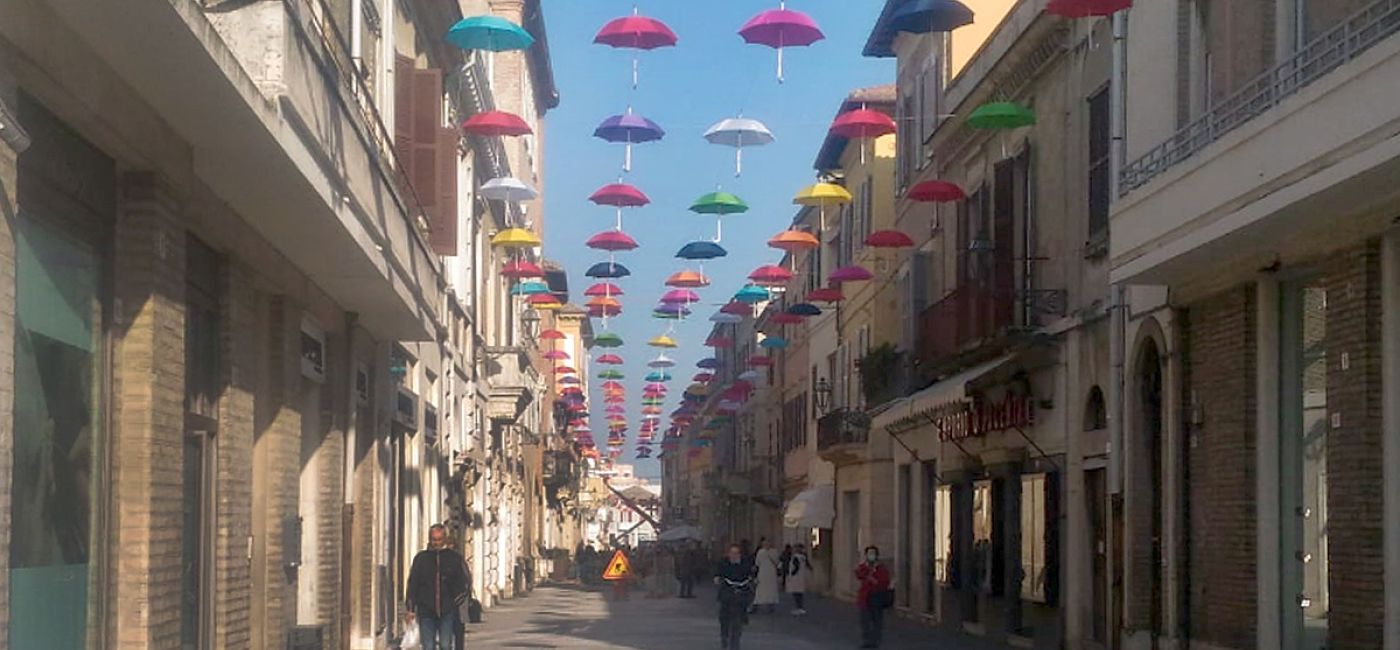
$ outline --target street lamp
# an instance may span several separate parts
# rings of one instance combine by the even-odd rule
[[[815,404],[820,414],[825,415],[828,411],[832,394],[832,387],[828,379],[824,377],[818,380],[814,390]]]
[[[538,334],[541,317],[537,310],[531,308],[525,310],[520,317],[524,332],[529,340],[534,340]]]

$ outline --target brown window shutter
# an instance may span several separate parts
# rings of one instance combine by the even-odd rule
[[[429,216],[431,224],[430,245],[439,255],[454,256],[458,254],[458,203],[457,182],[458,166],[460,161],[458,151],[459,134],[454,127],[440,127],[438,132],[437,183],[438,194],[435,209]]]
[[[435,69],[413,70],[412,100],[414,110],[410,126],[412,133],[411,173],[410,177],[415,195],[426,216],[431,219],[439,194],[437,179],[438,172],[437,153],[438,132],[441,127],[442,89],[442,71]]]
[[[394,150],[396,161],[399,166],[401,189],[406,190],[412,179],[413,130],[411,126],[414,113],[413,104],[414,63],[412,59],[397,54],[395,58],[394,119]]]

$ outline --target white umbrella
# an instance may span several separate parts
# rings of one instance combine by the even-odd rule
[[[511,202],[529,201],[538,198],[539,194],[536,189],[524,181],[511,177],[503,177],[490,180],[481,186],[480,194],[489,200],[499,200]]]
[[[725,119],[710,127],[704,134],[705,139],[712,143],[736,148],[736,176],[741,175],[743,147],[767,145],[774,142],[775,138],[771,131],[762,123],[756,120],[738,117]]]
[[[734,324],[742,322],[743,318],[740,315],[718,312],[709,318],[710,321],[720,324]]]
[[[648,367],[655,368],[670,368],[676,366],[675,361],[663,355],[661,355],[648,363]]]
[[[760,376],[758,372],[753,370],[749,370],[742,373],[738,376],[738,379],[744,381],[750,381],[750,382],[758,380]]]

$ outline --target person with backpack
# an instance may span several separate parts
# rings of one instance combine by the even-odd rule
[[[786,585],[786,592],[793,596],[794,604],[793,615],[805,615],[805,594],[807,583],[812,571],[812,567],[803,545],[795,546],[785,565]]]

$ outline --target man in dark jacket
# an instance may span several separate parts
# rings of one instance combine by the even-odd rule
[[[406,594],[407,622],[411,625],[416,621],[419,627],[423,650],[454,650],[454,631],[459,607],[468,597],[470,587],[464,558],[447,544],[447,530],[438,523],[429,529],[429,548],[418,553],[413,560],[408,579]]]
[[[720,561],[714,572],[714,582],[718,586],[719,616],[721,628],[721,643],[724,650],[740,650],[740,640],[744,624],[747,623],[747,614],[754,597],[754,581],[758,570],[750,557],[745,556],[740,545],[732,544],[727,549],[725,558]]]

